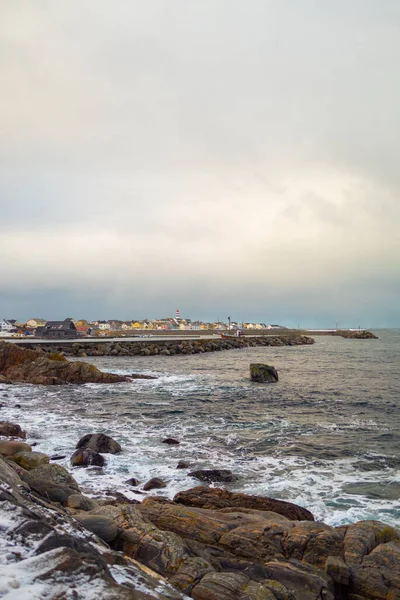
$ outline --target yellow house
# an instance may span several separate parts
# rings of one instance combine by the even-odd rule
[[[137,321],[132,323],[132,328],[135,329],[142,329],[143,327],[143,325]]]

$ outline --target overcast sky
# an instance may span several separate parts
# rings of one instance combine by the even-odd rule
[[[400,326],[400,135],[400,2],[394,0],[189,0],[0,0],[0,318],[141,318],[173,315],[178,307],[182,316],[207,319],[228,318],[307,326]]]

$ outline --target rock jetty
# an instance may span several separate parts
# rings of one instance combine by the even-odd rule
[[[332,333],[332,335],[339,336],[348,339],[380,339],[376,335],[369,331],[365,330],[339,330]]]
[[[41,351],[53,353],[55,349],[67,356],[85,357],[90,356],[151,356],[158,355],[162,356],[187,355],[253,347],[264,347],[297,346],[314,344],[315,340],[309,336],[299,335],[283,336],[269,336],[241,337],[229,339],[203,339],[176,341],[130,341],[107,342],[106,340],[97,342],[91,341],[85,342],[84,340],[70,344],[40,344]]]
[[[13,597],[40,597],[52,599],[93,597],[128,600],[164,599],[179,600],[189,597],[198,600],[392,600],[400,598],[400,530],[377,521],[364,521],[335,528],[315,520],[309,511],[293,504],[268,498],[230,492],[222,489],[199,486],[178,494],[171,500],[155,496],[148,497],[141,503],[128,500],[116,492],[117,499],[106,497],[95,500],[84,495],[72,475],[62,466],[45,462],[38,466],[28,463],[24,469],[12,456],[0,458],[0,515],[2,538],[2,554],[0,558],[1,595]]]
[[[83,362],[70,362],[63,356],[53,351],[49,356],[40,351],[23,348],[11,343],[0,342],[0,383],[6,383],[10,384],[23,383],[47,385],[52,385],[94,383],[115,383],[129,381],[128,378],[108,373],[103,373],[94,366]]]

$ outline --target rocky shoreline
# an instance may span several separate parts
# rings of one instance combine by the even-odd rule
[[[40,350],[49,353],[59,352],[66,356],[84,357],[89,356],[152,356],[157,355],[164,356],[187,355],[253,347],[271,347],[310,345],[315,343],[314,339],[308,336],[299,335],[291,336],[266,336],[225,339],[202,339],[178,341],[165,340],[136,342],[120,340],[116,342],[101,341],[97,342],[85,342],[84,340],[70,344],[59,343],[55,344],[40,344]]]
[[[147,494],[141,503],[126,498],[115,489],[113,494],[91,499],[79,486],[70,471],[54,462],[46,454],[35,452],[25,441],[26,435],[16,423],[0,423],[0,526],[2,530],[0,566],[0,597],[11,598],[86,599],[91,598],[144,600],[149,598],[178,600],[189,597],[200,600],[394,600],[400,597],[400,530],[377,521],[365,521],[335,528],[315,521],[310,511],[293,504],[264,497],[251,496],[214,487],[199,486],[177,494],[173,500]],[[88,434],[77,442],[77,450],[85,449],[102,454],[125,452],[119,443],[102,434]]]

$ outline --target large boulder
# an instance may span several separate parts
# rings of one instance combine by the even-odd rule
[[[72,455],[70,461],[72,466],[78,467],[99,466],[104,466],[106,462],[104,457],[100,454],[89,448],[78,448]]]
[[[11,459],[24,469],[29,471],[35,469],[40,466],[49,463],[49,455],[40,452],[26,451],[20,451],[10,457]]]
[[[82,437],[78,442],[76,446],[77,449],[82,448],[86,448],[98,453],[108,453],[115,454],[120,453],[122,449],[119,443],[109,436],[102,433],[95,434],[88,434]]]
[[[66,360],[64,356],[53,352],[50,359],[44,353],[23,348],[11,343],[0,342],[0,374],[13,383],[27,383],[43,385],[58,385],[70,383],[76,384],[91,383],[113,383],[129,381],[129,378],[99,371],[94,365],[82,362],[71,362]]]
[[[12,456],[19,452],[27,452],[32,451],[32,447],[29,444],[22,442],[10,440],[0,440],[0,455],[5,456]]]
[[[250,366],[250,377],[253,382],[264,383],[274,383],[278,381],[278,374],[276,370],[273,366],[268,365],[259,363],[251,363]]]
[[[222,489],[199,486],[176,494],[174,498],[174,502],[195,507],[211,509],[220,509],[245,508],[263,511],[271,511],[284,516],[292,520],[311,521],[315,520],[312,513],[306,509],[295,504],[288,502],[265,497],[232,492]]]
[[[24,439],[26,438],[26,432],[22,430],[20,426],[17,424],[5,421],[0,421],[0,436],[11,437],[18,437]]]
[[[60,484],[65,485],[74,490],[79,491],[79,486],[77,482],[73,476],[65,468],[60,465],[56,464],[44,464],[30,471],[30,475],[38,479],[45,480],[49,481],[55,484]]]

